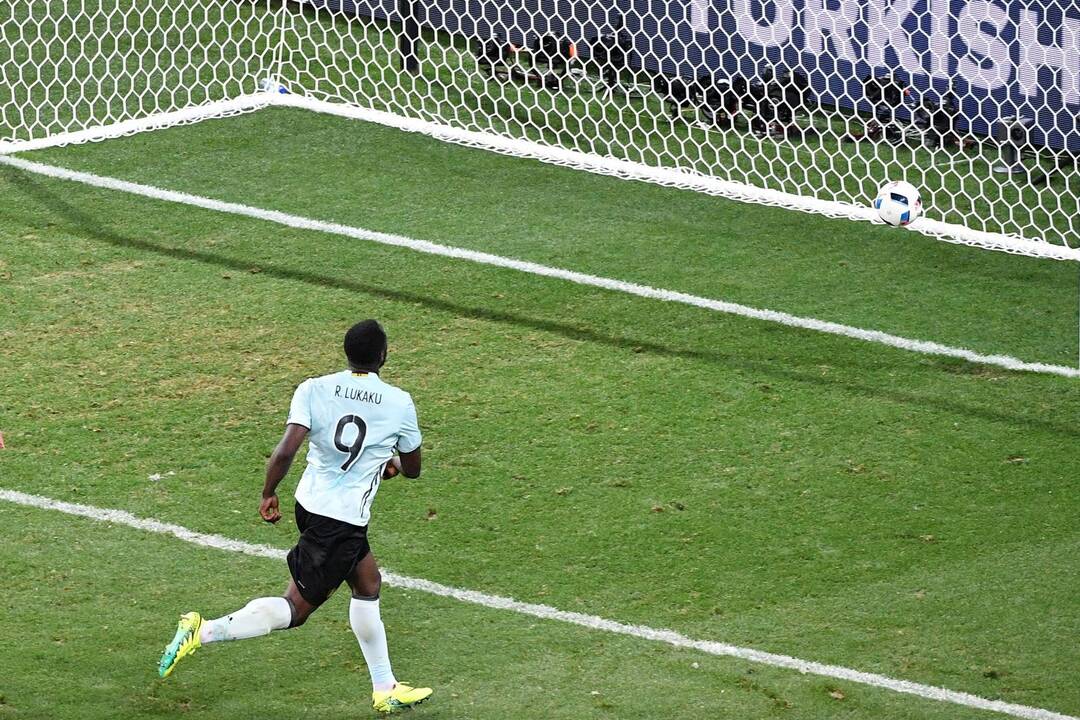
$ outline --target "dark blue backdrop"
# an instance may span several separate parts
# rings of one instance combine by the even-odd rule
[[[634,65],[692,78],[707,72],[722,78],[737,74],[752,76],[768,65],[801,69],[809,75],[816,95],[823,103],[868,110],[860,79],[892,70],[916,90],[908,101],[911,108],[922,95],[936,100],[952,86],[961,101],[962,124],[983,135],[997,118],[1020,114],[1034,118],[1033,143],[1080,152],[1080,9],[1076,0],[607,0],[416,0],[420,23],[455,33],[485,36],[497,31],[520,44],[544,33],[556,33],[578,43],[623,23],[635,40]],[[360,16],[397,17],[395,0],[306,0],[310,4],[327,6]]]

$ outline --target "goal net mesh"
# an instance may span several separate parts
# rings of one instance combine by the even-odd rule
[[[270,74],[280,36],[280,17],[265,0],[249,2],[212,0],[8,0],[0,4],[0,141],[31,141],[151,117],[234,98],[253,91],[258,78]]]
[[[928,216],[919,229],[944,239],[1030,255],[1078,258],[1077,206],[1080,189],[1080,12],[1071,0],[307,0],[301,3],[272,0],[44,0],[6,4],[0,9],[1,141],[27,140],[246,97],[269,88],[265,101],[383,121],[460,142],[610,173],[839,216],[869,218],[869,201],[886,180],[905,179],[921,189]]]

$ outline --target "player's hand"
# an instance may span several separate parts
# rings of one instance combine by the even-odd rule
[[[271,523],[275,523],[280,520],[282,516],[279,510],[279,503],[277,495],[275,494],[268,497],[263,497],[260,506],[259,512],[263,520]]]
[[[386,465],[383,472],[383,479],[388,479],[397,476],[401,471],[401,462],[399,457],[395,455],[391,459]]]

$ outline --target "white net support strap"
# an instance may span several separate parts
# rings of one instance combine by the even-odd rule
[[[111,124],[94,126],[75,131],[54,134],[31,140],[10,140],[0,141],[0,155],[39,150],[51,147],[101,141],[174,126],[199,122],[208,119],[225,117],[254,111],[273,104],[277,96],[269,93],[261,92],[189,107],[178,110],[134,118]]]

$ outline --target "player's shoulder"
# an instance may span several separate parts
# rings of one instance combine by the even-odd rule
[[[309,377],[299,382],[297,386],[297,392],[316,392],[325,387],[333,385],[340,382],[343,375],[347,375],[347,373],[336,372],[320,376]]]
[[[350,373],[347,371],[337,371],[335,372],[309,378],[303,382],[316,386],[331,385],[339,382],[344,378],[350,377]]]
[[[410,393],[402,388],[395,385],[384,380],[380,377],[375,378],[380,385],[384,394],[400,404],[411,404],[413,401]]]

